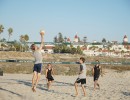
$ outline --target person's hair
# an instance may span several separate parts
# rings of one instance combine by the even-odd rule
[[[35,44],[33,44],[29,47],[33,50],[35,50]]]
[[[47,66],[52,64],[50,63],[48,63]]]
[[[99,60],[97,60],[95,61],[99,63],[97,64],[100,64]]]
[[[99,60],[96,60],[96,62],[99,62]]]
[[[82,62],[84,63],[85,62],[85,58],[84,57],[80,57],[80,60],[84,61]]]

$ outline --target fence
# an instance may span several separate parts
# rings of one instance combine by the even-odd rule
[[[16,63],[14,62],[21,63],[27,63],[28,62],[32,63],[35,61],[33,60],[21,60],[7,59],[1,59],[0,62],[12,62]],[[130,62],[100,62],[100,64],[107,65],[130,65]],[[54,64],[79,64],[79,62],[43,62],[43,64],[51,63]],[[93,64],[97,64],[97,62],[85,62],[85,64],[89,65]]]

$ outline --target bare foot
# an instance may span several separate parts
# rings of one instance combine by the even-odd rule
[[[36,87],[34,87],[34,92],[36,92]]]
[[[78,93],[76,93],[75,96],[78,96]]]
[[[32,91],[34,92],[34,87],[32,87]]]
[[[36,87],[34,85],[32,88],[33,93],[34,92],[36,92]]]

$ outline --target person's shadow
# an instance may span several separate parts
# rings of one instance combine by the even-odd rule
[[[126,96],[130,96],[130,92],[122,92],[122,94],[124,94]]]
[[[46,86],[43,84],[38,84],[37,87],[37,89],[43,90],[47,92],[61,94],[69,94],[67,93],[63,93],[56,91],[52,90],[48,90]],[[23,84],[30,87],[30,89],[32,85],[31,80],[25,80],[27,81],[21,80],[13,79],[9,79],[15,81],[19,84]],[[62,83],[64,82],[59,82],[55,81],[58,83]],[[66,83],[64,84],[68,84],[70,83]],[[43,80],[44,80],[44,79],[43,78]]]
[[[19,94],[9,90],[2,88],[0,88],[0,91],[5,91],[18,96],[21,97],[23,96]]]
[[[23,84],[27,86],[32,87],[32,85],[31,80],[25,80],[27,81],[23,80],[11,79],[9,79],[15,81],[19,84]],[[47,91],[47,89],[45,88],[40,88],[44,86],[43,84],[38,84],[37,88]]]
[[[74,84],[71,83],[66,83],[66,82],[59,82],[59,81],[54,81],[55,83],[59,83],[57,85],[54,86],[66,86],[66,85],[69,85],[69,86],[74,86]],[[59,84],[59,85],[58,85]]]

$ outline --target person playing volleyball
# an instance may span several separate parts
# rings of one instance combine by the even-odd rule
[[[36,88],[40,78],[41,74],[42,60],[42,52],[41,51],[43,47],[44,37],[44,33],[46,32],[42,31],[40,32],[41,38],[41,42],[40,47],[39,47],[34,44],[31,45],[31,50],[33,51],[33,55],[35,59],[33,70],[33,74],[32,83],[32,91],[35,92],[36,92]]]

